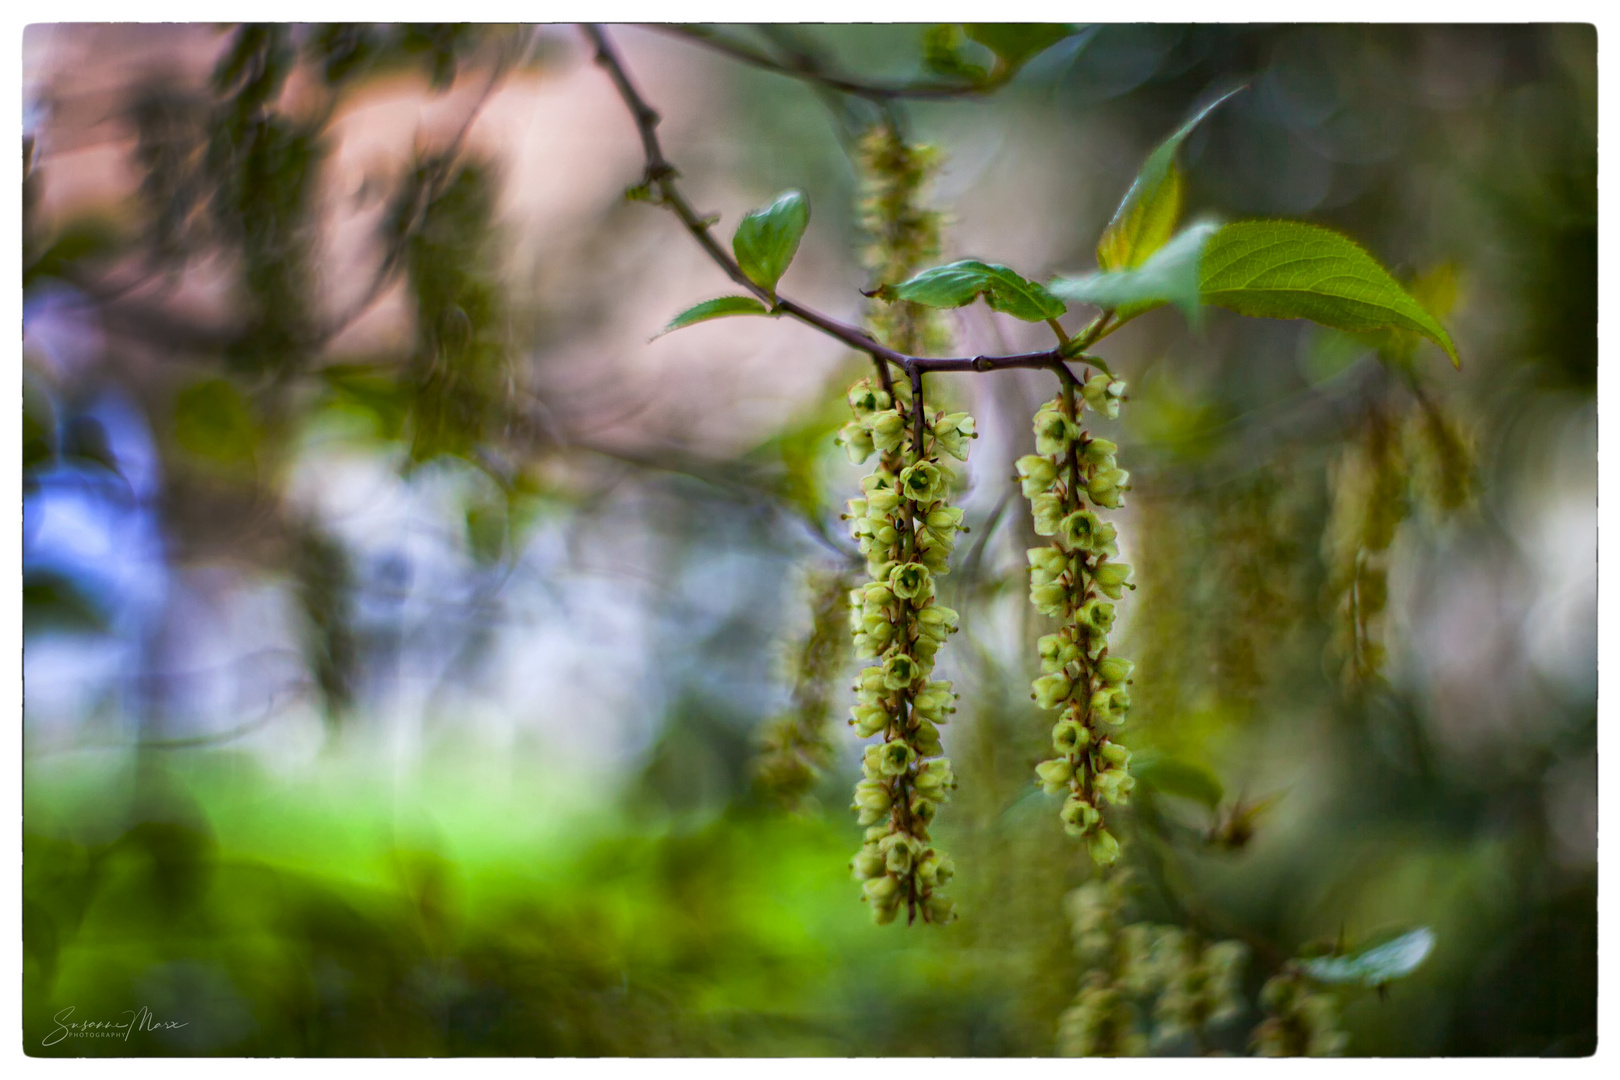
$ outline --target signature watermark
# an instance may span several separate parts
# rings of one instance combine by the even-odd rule
[[[73,1018],[77,1006],[70,1006],[61,1010],[52,1017],[54,1028],[41,1040],[44,1047],[54,1046],[70,1038],[117,1038],[127,1042],[131,1033],[177,1029],[187,1026],[187,1022],[157,1019],[147,1006],[123,1012],[121,1020],[83,1020]]]

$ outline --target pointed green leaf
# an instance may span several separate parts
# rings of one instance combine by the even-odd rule
[[[680,313],[655,337],[702,322],[731,315],[769,314],[768,309],[756,298],[741,296],[724,296],[700,303]]]
[[[1074,27],[1064,24],[1035,24],[1001,23],[977,24],[964,24],[966,37],[987,47],[997,56],[999,73],[1010,75],[1030,59],[1076,32]]]
[[[1090,304],[1106,310],[1114,310],[1122,322],[1167,303],[1176,304],[1192,324],[1198,322],[1200,294],[1199,270],[1203,251],[1220,226],[1207,222],[1192,225],[1162,247],[1137,268],[1097,272],[1074,279],[1056,279],[1047,287],[1052,294],[1068,302]]]
[[[1301,966],[1308,975],[1322,982],[1342,984],[1354,983],[1369,987],[1376,987],[1409,974],[1422,964],[1432,951],[1436,938],[1431,928],[1425,926],[1401,935],[1385,943],[1352,954],[1314,958],[1302,961]]]
[[[1204,303],[1226,307],[1245,315],[1285,319],[1304,318],[1337,329],[1355,332],[1388,328],[1418,333],[1439,345],[1460,369],[1460,361],[1451,339],[1439,322],[1401,287],[1383,267],[1355,242],[1332,230],[1300,222],[1264,221],[1236,223],[1222,227],[1206,245],[1201,266],[1201,292]]]
[[[739,224],[733,238],[733,250],[741,269],[750,280],[773,293],[777,284],[795,255],[809,219],[809,202],[802,191],[791,190],[779,195],[769,206],[749,212]]]
[[[1240,87],[1222,96],[1200,110],[1162,143],[1147,159],[1099,240],[1097,251],[1098,266],[1104,271],[1138,267],[1168,240],[1180,213],[1182,194],[1181,176],[1173,161],[1181,143],[1213,110],[1240,91]]]
[[[1190,799],[1204,804],[1212,809],[1218,806],[1224,794],[1222,785],[1212,772],[1202,766],[1179,759],[1156,754],[1143,754],[1131,763],[1131,773],[1140,781],[1164,793]]]
[[[1024,278],[1006,267],[974,260],[964,260],[927,270],[896,286],[882,286],[874,295],[888,301],[903,300],[937,308],[950,308],[966,306],[982,295],[991,308],[1026,321],[1037,322],[1058,317],[1066,311],[1066,306],[1041,286]]]

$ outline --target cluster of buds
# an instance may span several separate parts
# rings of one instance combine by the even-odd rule
[[[941,249],[941,213],[924,207],[923,196],[941,161],[935,148],[906,143],[894,127],[885,123],[874,127],[858,140],[855,159],[859,186],[856,220],[867,241],[861,251],[863,264],[872,271],[874,284],[901,282],[936,259]],[[941,311],[908,301],[874,304],[868,312],[867,325],[878,340],[906,355],[942,355],[948,351],[949,335]]]
[[[1202,1034],[1240,1016],[1245,1009],[1239,991],[1247,950],[1240,941],[1222,941],[1205,945],[1194,935],[1174,927],[1156,927],[1150,962],[1159,996],[1155,1008],[1155,1041],[1166,1042],[1188,1033],[1201,1040]]]
[[[1065,1056],[1140,1056],[1148,1052],[1148,1040],[1140,1029],[1129,972],[1140,972],[1147,961],[1147,945],[1144,936],[1121,924],[1130,878],[1128,871],[1120,870],[1103,879],[1094,879],[1069,894],[1066,900],[1076,952],[1086,968],[1076,999],[1058,1020],[1058,1051]]]
[[[1023,492],[1031,504],[1036,532],[1052,539],[1049,545],[1028,550],[1031,601],[1040,612],[1058,619],[1061,629],[1039,639],[1042,675],[1033,682],[1033,696],[1042,708],[1059,712],[1051,735],[1056,756],[1037,765],[1037,780],[1049,794],[1068,793],[1060,814],[1067,834],[1085,839],[1097,865],[1110,865],[1119,855],[1118,840],[1103,826],[1100,805],[1126,803],[1134,786],[1127,748],[1110,740],[1106,732],[1121,725],[1129,708],[1132,662],[1108,655],[1108,635],[1115,618],[1114,604],[1131,585],[1129,565],[1117,561],[1116,528],[1098,517],[1096,510],[1121,508],[1129,476],[1115,464],[1116,444],[1089,435],[1079,423],[1080,406],[1071,386],[1062,396],[1042,406],[1033,419],[1037,453],[1020,458],[1016,464]],[[1103,373],[1085,382],[1080,396],[1094,411],[1116,418],[1126,384]]]
[[[791,659],[792,706],[765,726],[760,741],[760,753],[755,762],[755,775],[761,787],[787,809],[802,810],[810,803],[810,793],[827,765],[832,749],[827,730],[832,716],[833,683],[846,658],[849,643],[844,629],[851,573],[841,570],[836,572],[812,571],[808,581],[811,605],[811,630]]]
[[[1348,1035],[1339,1028],[1337,1002],[1332,995],[1312,990],[1306,979],[1297,973],[1285,971],[1269,980],[1261,990],[1260,1003],[1269,1015],[1253,1032],[1252,1041],[1256,1054],[1265,1057],[1311,1056],[1315,1057],[1340,1056],[1348,1043]]]
[[[847,519],[866,559],[869,583],[850,592],[850,626],[858,656],[873,662],[859,674],[851,722],[861,737],[881,736],[881,741],[867,747],[852,807],[867,830],[865,844],[851,864],[878,923],[892,922],[903,905],[909,918],[942,923],[953,917],[952,903],[938,891],[952,876],[952,861],[932,846],[927,829],[955,783],[950,764],[942,754],[939,731],[956,700],[949,682],[930,679],[937,651],[958,623],[958,613],[937,601],[935,579],[946,572],[956,532],[962,528],[962,512],[946,503],[953,474],[940,459],[941,452],[965,460],[974,425],[966,413],[942,414],[891,394],[863,379],[848,394],[855,418],[838,437],[856,464],[880,451],[878,468],[863,480],[864,497],[850,500]]]
[[[1165,1051],[1177,1043],[1206,1047],[1205,1034],[1245,1012],[1239,989],[1247,948],[1235,940],[1206,944],[1196,935],[1176,927],[1124,920],[1131,874],[1123,868],[1074,890],[1067,900],[1077,954],[1087,967],[1074,1002],[1059,1020],[1059,1050],[1069,1056],[1126,1056]]]

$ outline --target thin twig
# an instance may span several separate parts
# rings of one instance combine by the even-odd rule
[[[828,73],[811,63],[801,54],[795,58],[796,63],[788,65],[753,47],[703,28],[689,25],[651,24],[650,28],[693,42],[758,68],[882,104],[902,99],[936,100],[984,95],[1000,88],[1007,80],[1007,76],[996,76],[978,83],[933,82],[879,83],[862,81]]]
[[[984,372],[1022,368],[1063,368],[1067,358],[1057,350],[1008,356],[979,356],[968,358],[928,358],[905,355],[885,346],[857,327],[832,318],[753,282],[708,231],[710,222],[695,211],[678,190],[674,181],[679,174],[663,153],[655,131],[660,118],[635,88],[625,67],[599,25],[583,23],[583,30],[596,49],[596,61],[606,70],[635,121],[644,150],[646,185],[657,192],[657,201],[674,212],[690,234],[731,279],[779,314],[787,314],[870,356],[880,363],[893,365],[908,373],[971,371]],[[1077,351],[1090,345],[1103,335],[1108,313],[1102,314],[1067,347]]]

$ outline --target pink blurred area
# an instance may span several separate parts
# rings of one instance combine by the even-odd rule
[[[669,217],[648,206],[621,206],[623,189],[640,179],[641,150],[631,119],[574,27],[549,25],[536,32],[547,59],[505,78],[489,93],[487,71],[473,67],[437,93],[420,74],[381,76],[334,100],[307,78],[289,78],[280,105],[297,116],[335,108],[321,178],[321,271],[314,295],[328,317],[347,310],[365,295],[381,252],[377,236],[391,186],[417,153],[445,146],[470,122],[464,146],[496,166],[505,264],[514,326],[543,322],[543,340],[513,336],[520,377],[539,397],[585,393],[598,405],[578,419],[594,442],[643,449],[676,440],[695,454],[734,454],[765,437],[821,390],[846,353],[804,326],[742,319],[652,340],[675,311],[728,291],[730,284]],[[131,88],[157,79],[179,90],[203,93],[230,35],[214,25],[39,25],[25,31],[23,78],[43,190],[38,217],[46,229],[87,214],[128,223],[140,199],[135,134],[126,112]],[[708,58],[650,31],[615,27],[614,35],[649,98],[659,102],[666,151],[681,164],[692,198],[727,225],[774,193],[740,187],[731,168],[739,153],[705,122],[729,90]],[[168,308],[204,325],[229,311],[232,269],[218,258],[190,264],[176,281],[146,282],[138,265],[109,270],[108,288],[165,289]],[[408,352],[413,327],[401,284],[382,293],[327,346],[325,360]],[[846,276],[824,272],[850,256],[813,230],[790,280],[810,301],[837,315],[856,317],[862,300],[854,288],[831,293],[822,283]],[[736,405],[723,414],[706,407],[718,394]],[[604,245],[605,221],[615,242]]]

